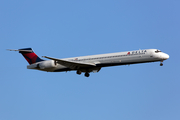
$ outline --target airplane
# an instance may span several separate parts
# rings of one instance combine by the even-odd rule
[[[106,54],[92,55],[88,56],[84,56],[68,58],[61,59],[45,56],[41,56],[44,58],[51,59],[49,60],[44,60],[40,58],[33,52],[32,48],[25,48],[16,50],[12,49],[7,49],[10,51],[18,51],[22,54],[29,64],[26,69],[32,69],[50,72],[60,72],[75,71],[79,76],[83,71],[86,78],[90,76],[89,72],[93,72],[95,73],[100,71],[102,67],[107,67],[121,65],[127,65],[134,64],[151,62],[155,62],[160,61],[160,66],[163,66],[163,61],[169,58],[169,54],[164,53],[157,49],[150,49],[138,50],[123,52],[112,53]]]

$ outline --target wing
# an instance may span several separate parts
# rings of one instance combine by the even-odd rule
[[[82,68],[83,66],[83,68],[86,67],[95,67],[96,65],[97,64],[89,63],[76,62],[72,61],[74,62],[70,61],[64,60],[50,57],[44,56],[41,57],[47,58],[53,60],[54,60],[58,63],[69,68],[74,69]]]

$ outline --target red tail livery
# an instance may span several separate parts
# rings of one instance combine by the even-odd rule
[[[21,53],[28,62],[30,64],[32,64],[37,62],[44,61],[36,55],[33,51],[32,48],[23,48],[25,49],[21,49],[17,50],[20,52],[18,53]]]

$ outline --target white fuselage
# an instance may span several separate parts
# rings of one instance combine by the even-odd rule
[[[96,71],[98,72],[101,68],[102,67],[114,66],[119,65],[133,64],[151,62],[162,61],[168,59],[169,57],[169,55],[160,51],[156,49],[148,49],[144,50],[139,50],[123,52],[113,53],[96,55],[86,56],[69,58],[61,59],[59,60],[63,60],[76,63],[92,64],[95,66],[87,67],[74,67],[73,69],[73,66],[68,67],[65,65],[60,64],[53,60],[44,61],[38,62],[40,63],[35,63],[27,66],[28,69],[34,69],[51,72],[58,72],[75,70],[79,70],[83,72],[91,72]],[[43,66],[44,64],[44,68]]]

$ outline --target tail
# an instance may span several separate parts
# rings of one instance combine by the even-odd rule
[[[21,53],[30,65],[31,64],[38,62],[43,61],[44,61],[44,60],[40,58],[33,52],[32,48],[25,48],[16,50],[8,49],[11,51],[19,51],[19,53]]]

